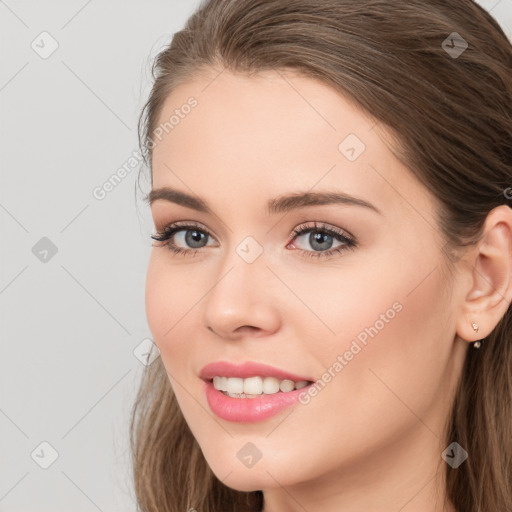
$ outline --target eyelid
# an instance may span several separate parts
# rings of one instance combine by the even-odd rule
[[[298,226],[294,228],[290,236],[289,243],[298,236],[302,236],[306,233],[312,231],[321,231],[332,232],[337,235],[345,238],[349,240],[354,243],[356,242],[356,237],[346,229],[343,229],[322,221],[313,221],[313,224],[307,222],[299,224]]]
[[[160,229],[157,228],[157,234],[165,235],[167,232],[185,231],[189,228],[196,228],[218,242],[216,238],[208,228],[204,225],[196,221],[176,221],[165,225]]]
[[[332,231],[338,234],[355,241],[354,235],[346,229],[339,228],[323,221],[313,221],[312,226],[310,222],[304,222],[298,225],[294,228],[289,236],[287,244],[291,242],[295,237],[299,235],[301,231],[311,230],[318,229],[316,230]],[[211,231],[202,223],[195,221],[176,221],[165,225],[161,229],[157,229],[158,233],[163,233],[168,230],[174,229],[180,227],[184,228],[191,227],[195,227],[209,235],[211,237],[218,241]]]

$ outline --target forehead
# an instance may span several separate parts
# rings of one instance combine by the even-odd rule
[[[168,97],[160,114],[158,125],[164,128],[161,140],[168,139],[167,144],[159,144],[153,152],[158,154],[166,150],[181,148],[184,141],[193,132],[196,137],[197,148],[204,150],[214,150],[226,157],[243,153],[245,159],[263,161],[267,158],[275,159],[284,154],[303,154],[312,149],[315,143],[324,142],[317,149],[324,151],[329,148],[337,153],[340,138],[349,133],[358,134],[362,139],[376,123],[367,114],[331,88],[321,82],[287,71],[266,71],[253,75],[235,74],[225,70],[216,75],[206,74],[176,88]],[[197,105],[190,110],[186,105],[193,97]],[[264,152],[265,147],[274,150],[269,154]],[[308,142],[305,148],[301,142]]]
[[[390,133],[379,123],[346,97],[325,84],[289,71],[269,71],[249,76],[224,70],[220,73],[212,71],[178,87],[169,95],[160,114],[158,126],[163,127],[153,151],[153,184],[155,188],[167,185],[191,188],[199,195],[231,201],[235,191],[242,207],[245,201],[258,197],[262,200],[292,190],[318,188],[335,188],[354,195],[373,197],[376,205],[383,209],[386,202],[404,207],[413,203],[426,210],[434,206],[428,192],[392,153]]]

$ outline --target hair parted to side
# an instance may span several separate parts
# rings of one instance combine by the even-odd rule
[[[164,102],[175,86],[187,82],[207,68],[250,74],[265,70],[293,70],[331,86],[360,106],[396,136],[396,155],[438,200],[438,225],[446,241],[446,260],[453,262],[458,248],[478,242],[486,216],[495,206],[512,203],[505,190],[512,186],[512,45],[498,24],[486,11],[471,0],[359,0],[205,0],[153,63],[154,84],[139,120],[139,143],[151,174],[152,137]],[[512,510],[512,307],[477,351],[470,346],[450,418],[446,425],[446,445],[456,440],[470,455],[456,470],[446,464],[447,495],[459,512],[502,512]],[[211,471],[181,413],[160,358],[147,367],[133,408],[130,429],[135,491],[142,512],[184,512],[193,507],[199,512],[261,511],[263,500],[261,491],[247,493],[236,491],[222,484]],[[452,58],[440,45],[455,31],[468,42],[468,48],[457,58]]]

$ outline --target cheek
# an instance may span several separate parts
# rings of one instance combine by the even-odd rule
[[[448,303],[442,301],[442,275],[436,270],[415,289],[421,270],[402,266],[401,271],[382,275],[379,282],[372,279],[351,290],[350,299],[344,301],[341,313],[336,324],[334,312],[330,318],[338,334],[338,342],[329,343],[330,360],[323,359],[326,368],[331,367],[335,375],[315,399],[324,404],[325,429],[342,432],[346,437],[360,440],[359,446],[375,447],[418,425],[418,417],[424,419],[431,418],[431,428],[440,435],[439,393],[445,378],[446,365],[450,355],[450,333],[446,330],[450,312]],[[343,363],[333,366],[339,354],[343,357]],[[379,436],[375,435],[373,425],[379,425]],[[328,407],[329,403],[337,406]]]
[[[160,268],[159,259],[155,253],[156,249],[153,249],[151,254],[146,276],[145,295],[145,307],[148,324],[153,336],[154,341],[161,351],[161,339],[164,328],[163,322],[168,308],[168,300],[169,298],[165,292],[165,282],[164,275],[161,274]]]
[[[423,258],[400,258],[399,254],[387,260],[374,258],[372,263],[339,271],[340,278],[322,276],[313,283],[298,280],[295,291],[308,299],[308,305],[330,329],[320,327],[315,339],[302,339],[301,352],[311,354],[326,371],[320,378],[325,384],[308,407],[317,408],[315,414],[327,415],[324,427],[346,433],[350,437],[372,436],[372,429],[368,422],[378,422],[383,428],[394,429],[403,421],[404,425],[417,420],[408,407],[418,413],[427,414],[437,399],[451,349],[449,323],[451,313],[448,299],[443,292],[443,277],[439,268],[433,271],[436,267],[435,254],[424,251]],[[318,321],[308,313],[307,318],[296,316],[304,333],[307,323]],[[331,269],[331,275],[336,276],[336,269]]]
[[[193,305],[200,299],[199,286],[190,271],[185,268],[170,268],[168,257],[164,252],[165,248],[153,249],[150,259],[146,276],[145,305],[147,321],[155,343],[160,350],[164,364],[166,363],[166,354],[170,349],[175,347],[176,334],[181,326],[182,321],[186,320],[186,316],[193,314]]]
[[[195,410],[197,402],[191,399],[190,393],[203,395],[203,383],[197,376],[197,360],[205,346],[201,344],[200,331],[205,328],[200,324],[205,295],[210,287],[208,278],[211,273],[206,267],[199,271],[196,264],[171,260],[172,256],[166,253],[167,248],[155,248],[151,254],[146,277],[145,304],[147,321],[155,344],[159,349],[161,358],[180,408],[186,418],[193,418],[195,414],[202,413]]]

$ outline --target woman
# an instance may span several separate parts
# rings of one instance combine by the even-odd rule
[[[331,0],[212,0],[203,3],[155,60],[154,85],[138,126],[153,186],[148,196],[156,231],[147,275],[146,310],[150,329],[162,357],[147,368],[131,418],[135,492],[142,511],[314,511],[490,512],[512,510],[511,462],[512,382],[512,46],[489,13],[470,0],[433,1]]]

